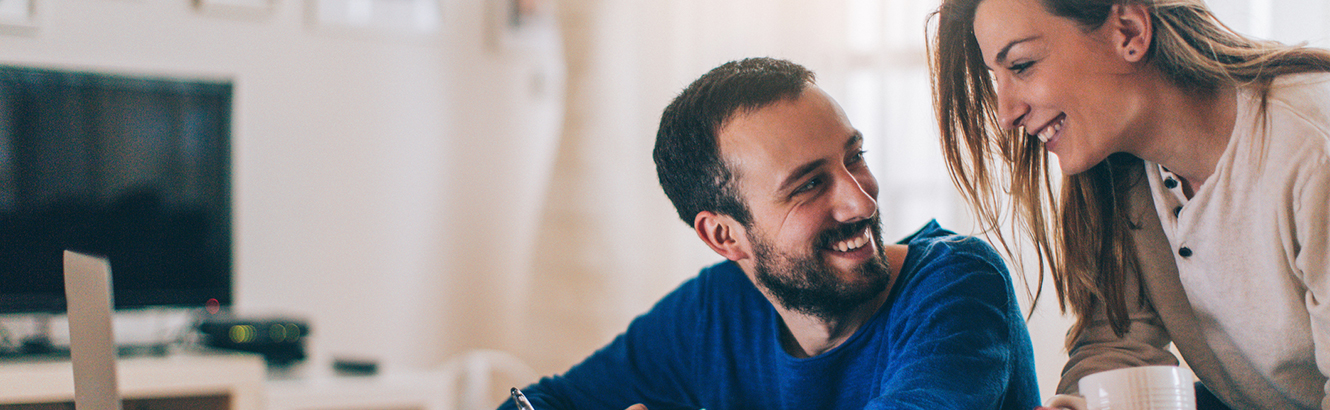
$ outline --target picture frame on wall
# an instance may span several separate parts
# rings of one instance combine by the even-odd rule
[[[488,0],[487,4],[489,16],[487,41],[490,49],[498,52],[535,47],[549,36],[557,36],[557,27],[553,0]]]
[[[514,30],[520,30],[525,26],[529,26],[536,23],[549,12],[546,8],[549,7],[549,2],[544,0],[507,0],[506,18],[509,29]]]
[[[35,31],[37,27],[36,18],[36,0],[0,0],[0,32],[10,34],[29,34]]]

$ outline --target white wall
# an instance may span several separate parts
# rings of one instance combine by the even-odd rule
[[[314,326],[314,355],[351,354],[384,359],[388,365],[431,366],[457,350],[470,347],[498,347],[520,351],[542,341],[513,342],[530,322],[521,308],[492,312],[540,284],[529,275],[549,267],[533,267],[532,255],[554,159],[562,90],[557,43],[496,50],[486,40],[486,0],[441,0],[441,29],[433,34],[413,36],[336,32],[309,26],[304,0],[278,0],[270,13],[244,17],[198,13],[190,0],[38,0],[37,31],[19,36],[0,29],[0,63],[145,75],[228,78],[235,82],[234,159],[237,309],[252,314],[286,313],[308,317]],[[773,17],[771,9],[714,3],[705,1],[641,2],[655,7],[636,11],[616,0],[595,3],[611,16],[589,32],[612,59],[589,71],[588,78],[619,73],[596,91],[620,90],[603,104],[619,104],[621,94],[652,102],[648,118],[693,77],[725,59],[769,53],[794,58],[821,71],[830,84],[839,65],[830,56],[781,53],[784,38],[824,39],[831,26],[810,27]],[[1267,30],[1272,38],[1326,45],[1330,9],[1324,1],[1213,0],[1217,13],[1240,31]],[[1030,322],[1037,349],[1042,391],[1050,393],[1065,357],[1061,342],[1069,319],[1059,316],[1051,289]],[[664,279],[618,278],[632,289],[652,287],[620,298],[663,293],[678,280],[673,276]],[[655,298],[601,303],[615,314],[599,323],[627,320]],[[559,361],[574,360],[590,350],[557,343]],[[645,91],[623,90],[627,84],[651,80]],[[1296,18],[1299,24],[1261,23],[1261,19]],[[555,371],[567,364],[546,359],[541,369]],[[613,170],[616,158],[596,160],[597,166]],[[569,282],[566,277],[546,277],[540,280]],[[668,39],[649,37],[661,33],[676,34]],[[569,180],[559,186],[573,186],[586,181]],[[585,125],[601,127],[604,117]],[[642,206],[659,212],[660,203]],[[599,333],[587,345],[602,343]],[[788,14],[808,17],[798,8]]]
[[[549,96],[558,91],[549,54],[486,49],[484,1],[442,2],[442,28],[433,34],[411,36],[321,29],[308,23],[305,2],[277,0],[272,11],[255,15],[200,14],[189,0],[38,0],[35,32],[0,35],[0,64],[145,75],[221,78],[234,80],[233,157],[236,309],[255,315],[290,314],[310,318],[315,333],[310,345],[315,355],[350,354],[384,359],[385,365],[429,366],[460,347],[479,344],[464,331],[466,298],[459,299],[448,274],[489,274],[519,267],[487,265],[472,244],[500,243],[504,230],[523,229],[534,223],[530,202],[538,201],[544,181],[521,169],[540,170],[550,143],[540,142],[540,132],[559,116]],[[554,75],[553,85],[532,84],[543,80]]]

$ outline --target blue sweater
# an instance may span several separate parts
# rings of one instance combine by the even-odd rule
[[[723,262],[707,268],[657,303],[650,311],[636,318],[624,333],[561,376],[545,378],[523,390],[537,410],[576,409],[622,410],[635,403],[644,403],[652,410],[689,409],[727,410],[732,409],[1008,409],[1031,410],[1039,403],[1031,342],[1004,263],[989,245],[977,239],[953,234],[932,222],[900,242],[909,246],[908,256],[884,306],[860,329],[840,346],[812,358],[792,358],[780,345],[781,319],[772,305],[733,262]],[[510,399],[500,409],[515,409]]]

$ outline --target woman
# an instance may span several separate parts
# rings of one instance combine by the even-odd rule
[[[1254,41],[1230,32],[1197,0],[945,0],[933,17],[938,23],[931,47],[934,92],[944,151],[952,176],[988,229],[996,232],[1009,211],[1013,222],[1034,241],[1041,270],[1047,262],[1063,309],[1073,311],[1078,319],[1066,337],[1070,358],[1057,391],[1075,395],[1080,377],[1112,368],[1178,362],[1165,348],[1171,341],[1200,379],[1198,398],[1203,404],[1214,395],[1233,408],[1330,408],[1325,396],[1330,353],[1330,143],[1330,54],[1323,50]],[[1059,180],[1049,176],[1050,152],[1063,172],[1058,199],[1052,193]],[[1014,242],[997,234],[1004,247]]]

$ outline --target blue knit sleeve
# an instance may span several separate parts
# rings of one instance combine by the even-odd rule
[[[954,237],[930,245],[915,270],[909,283],[898,289],[889,327],[894,332],[891,365],[883,376],[880,395],[868,403],[868,409],[1031,409],[1040,404],[1033,366],[1033,352],[1029,336],[1005,266],[989,246],[976,239]]]
[[[697,317],[701,308],[698,300],[701,286],[696,278],[685,283],[661,300],[648,312],[634,319],[625,332],[562,375],[543,378],[537,383],[522,390],[537,410],[623,410],[633,404],[644,403],[652,410],[665,410],[682,407],[677,401],[691,391],[693,358],[698,356],[690,349],[698,344],[688,342],[697,338]],[[500,410],[512,410],[516,407],[508,400],[501,406]]]

